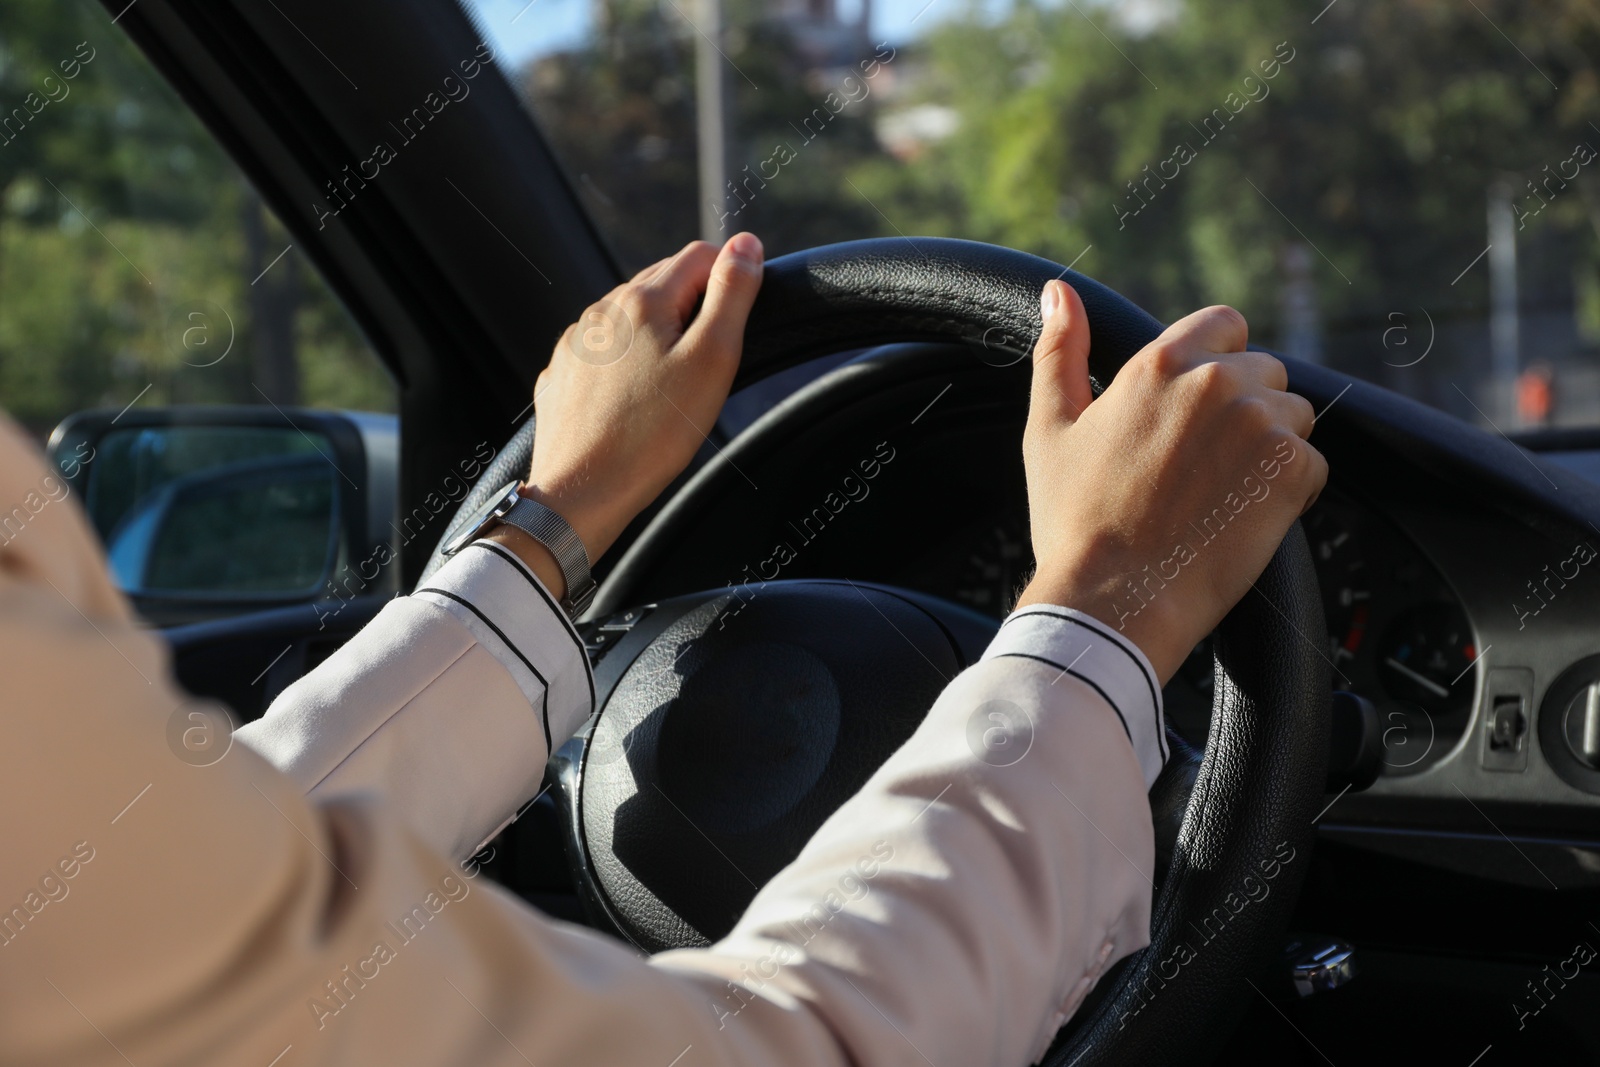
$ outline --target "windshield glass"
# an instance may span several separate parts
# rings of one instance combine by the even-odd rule
[[[1232,303],[1248,316],[1254,340],[1285,354],[1326,364],[1498,429],[1600,424],[1600,11],[1592,0],[1424,0],[1246,3],[1212,0],[977,2],[954,0],[468,0],[469,10],[515,67],[520,90],[626,270],[637,270],[697,235],[716,240],[744,228],[760,234],[772,254],[862,236],[943,235],[993,242],[1048,257],[1108,283],[1167,322],[1206,303]]]

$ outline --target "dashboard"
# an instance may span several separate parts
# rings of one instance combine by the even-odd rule
[[[1326,634],[1306,636],[1325,647],[1335,687],[1363,695],[1379,709],[1383,776],[1421,774],[1456,748],[1464,737],[1479,683],[1478,643],[1466,610],[1451,584],[1410,538],[1379,513],[1336,487],[1330,487],[1302,520],[1317,571],[1327,625]],[[1010,501],[1006,510],[987,513],[958,528],[938,549],[909,559],[881,580],[941,596],[999,620],[1030,575],[1033,563],[1025,502]],[[1164,694],[1169,722],[1191,745],[1204,746],[1211,713],[1212,659],[1208,640],[1191,655]]]
[[[1479,684],[1478,643],[1464,605],[1439,569],[1393,522],[1337,487],[1330,487],[1302,520],[1317,572],[1327,626],[1326,635],[1306,635],[1324,646],[1335,687],[1360,694],[1377,706],[1382,734],[1382,775],[1393,776],[1422,773],[1451,752],[1464,736]],[[1000,621],[1031,573],[1033,561],[1025,502],[1006,492],[1002,508],[977,515],[924,552],[907,553],[881,573],[883,581],[944,597]],[[1208,640],[1197,648],[1164,693],[1169,723],[1193,745],[1204,746],[1210,717],[1212,659]]]
[[[1318,423],[1315,442],[1331,462],[1330,486],[1303,519],[1324,602],[1326,632],[1302,635],[1328,658],[1335,687],[1359,693],[1377,706],[1382,732],[1383,768],[1373,788],[1338,799],[1325,822],[1343,827],[1398,826],[1475,834],[1566,833],[1586,841],[1600,823],[1600,658],[1599,567],[1591,564],[1600,528],[1585,529],[1545,501],[1578,501],[1595,487],[1575,479],[1547,492],[1536,479],[1562,476],[1454,421],[1429,431],[1460,438],[1450,463],[1405,437],[1421,418],[1411,405],[1400,417],[1370,408],[1377,403],[1411,403],[1357,383],[1369,396],[1346,400]],[[683,504],[665,554],[650,561],[635,602],[742,582],[821,577],[875,581],[937,595],[998,622],[1028,577],[1032,564],[1020,446],[1026,415],[1027,369],[992,367],[947,346],[903,345],[878,348],[832,369],[762,413],[682,490]],[[1211,656],[1202,644],[1165,689],[1169,724],[1191,742],[1203,746],[1211,711]],[[1575,879],[1600,881],[1600,842],[1588,852],[1560,852]]]
[[[1301,520],[1317,572],[1326,623],[1326,635],[1306,635],[1323,641],[1334,687],[1367,697],[1378,710],[1382,751],[1380,773],[1387,777],[1422,774],[1458,747],[1465,735],[1480,677],[1479,646],[1469,616],[1455,590],[1429,558],[1394,524],[1338,487],[1330,486]],[[1190,743],[1203,747],[1210,714],[1211,659],[1208,641],[1191,655],[1165,693],[1169,722]]]

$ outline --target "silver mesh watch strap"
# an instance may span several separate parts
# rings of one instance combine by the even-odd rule
[[[547,548],[556,560],[566,582],[566,594],[561,601],[562,607],[574,621],[587,608],[596,590],[585,548],[568,523],[555,511],[535,501],[522,497],[499,520],[521,529]]]

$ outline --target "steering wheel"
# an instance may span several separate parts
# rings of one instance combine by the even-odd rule
[[[994,626],[962,608],[915,592],[849,581],[782,581],[743,590],[725,588],[661,602],[632,633],[635,655],[596,666],[599,715],[550,762],[565,812],[574,878],[594,918],[647,950],[706,944],[728,931],[764,881],[793,859],[813,831],[908,737],[947,680],[977,657]],[[1055,1041],[1043,1062],[1052,1066],[1204,1061],[1231,1031],[1253,995],[1250,983],[1277,954],[1306,868],[1327,767],[1330,667],[1313,639],[1325,631],[1318,587],[1305,537],[1296,523],[1255,585],[1215,632],[1213,716],[1203,758],[1169,731],[1173,756],[1150,793],[1159,869],[1149,946],[1109,972]],[[1063,277],[1081,294],[1091,328],[1090,370],[1096,396],[1127,360],[1160,333],[1162,324],[1120,295],[1093,280],[1032,255],[968,241],[920,238],[863,240],[817,248],[771,260],[748,326],[736,389],[815,356],[866,346],[911,341],[961,343],[994,367],[1025,361],[1041,328],[1038,294],[1047,280]],[[704,467],[644,531],[604,583],[591,614],[632,621],[644,611],[625,611],[645,567],[678,535],[699,494],[729,462],[721,456]],[[534,425],[527,421],[461,504],[452,526],[529,468]],[[437,550],[423,579],[443,562]]]

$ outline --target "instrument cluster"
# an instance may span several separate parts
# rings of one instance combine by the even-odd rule
[[[1478,647],[1470,619],[1444,576],[1397,526],[1351,497],[1330,486],[1302,521],[1317,569],[1326,622],[1326,633],[1303,635],[1320,647],[1331,666],[1334,687],[1364,695],[1377,706],[1383,730],[1384,775],[1412,775],[1434,764],[1456,746],[1467,726],[1478,683]],[[999,618],[1029,575],[1032,563],[1025,509],[972,522],[935,567],[926,562],[906,582]],[[1212,660],[1208,641],[1198,647],[1165,691],[1169,723],[1189,740],[1203,745],[1210,717]]]

